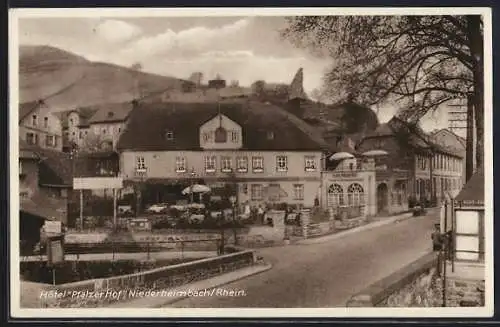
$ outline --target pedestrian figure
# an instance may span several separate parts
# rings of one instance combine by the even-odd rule
[[[261,205],[259,205],[257,210],[258,216],[261,222],[261,224],[264,224],[264,211]]]
[[[440,224],[435,224],[435,229],[431,236],[433,244],[433,251],[440,251],[442,247],[442,236],[440,230]]]

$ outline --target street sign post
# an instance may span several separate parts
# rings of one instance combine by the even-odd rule
[[[56,283],[55,275],[56,273],[56,267],[60,264],[64,262],[64,234],[60,234],[55,236],[49,236],[47,239],[47,264],[52,268],[52,272],[53,284],[54,286]]]

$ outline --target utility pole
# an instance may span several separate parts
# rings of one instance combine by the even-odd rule
[[[114,229],[117,230],[117,201],[116,190],[117,189],[113,188],[113,221]]]
[[[472,177],[474,170],[474,107],[473,94],[468,94],[467,101],[467,122],[466,129],[467,127],[466,134],[466,174],[465,183]]]

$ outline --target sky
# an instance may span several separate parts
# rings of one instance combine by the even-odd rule
[[[50,45],[78,54],[92,61],[107,62],[125,66],[141,63],[143,71],[182,78],[187,78],[195,71],[203,72],[205,80],[215,77],[218,73],[227,80],[237,80],[241,85],[248,86],[256,80],[264,80],[271,83],[290,83],[299,67],[304,69],[304,87],[307,94],[322,85],[322,76],[333,59],[313,57],[307,50],[296,48],[280,37],[279,31],[286,23],[284,17],[260,16],[243,17],[119,17],[23,18],[19,20],[19,44]],[[429,130],[442,126],[446,119],[442,114],[434,117],[428,115],[423,124],[424,129]],[[384,122],[389,120],[396,111],[394,107],[387,106],[378,110],[379,121]]]

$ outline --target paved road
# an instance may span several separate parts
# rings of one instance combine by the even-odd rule
[[[297,307],[327,307],[344,306],[346,301],[355,293],[374,282],[403,267],[423,255],[431,251],[431,241],[430,236],[438,217],[418,217],[357,233],[323,243],[310,245],[292,245],[259,250],[260,255],[273,264],[273,269],[221,287],[226,290],[243,290],[246,295],[237,297],[190,297],[170,305],[174,307],[210,307],[214,308],[233,307],[266,307],[270,308]]]

